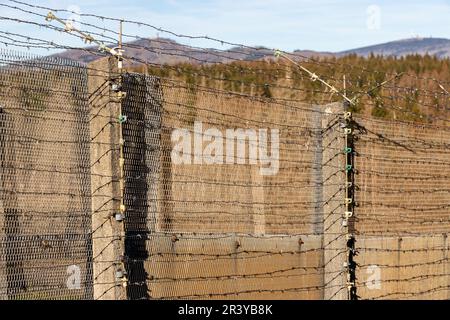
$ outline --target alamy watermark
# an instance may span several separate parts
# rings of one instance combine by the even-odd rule
[[[381,8],[377,5],[371,5],[366,9],[367,17],[366,24],[368,29],[373,31],[382,29],[381,28]]]
[[[370,290],[380,290],[381,288],[382,281],[381,280],[381,268],[376,265],[372,265],[367,268],[366,272],[368,276],[366,283],[366,287]]]
[[[260,174],[264,176],[272,176],[277,174],[279,170],[279,129],[228,129],[223,132],[216,128],[211,128],[203,130],[203,122],[195,122],[193,130],[185,129],[177,129],[172,132],[171,140],[174,145],[171,154],[172,163],[176,165],[189,165],[193,164],[198,165],[242,165],[247,164],[260,166]]]
[[[75,265],[70,265],[72,266],[68,266],[66,271],[69,276],[66,281],[66,285],[69,290],[80,290],[81,288],[81,269],[79,266]]]

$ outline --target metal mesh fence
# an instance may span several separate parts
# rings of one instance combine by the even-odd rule
[[[449,127],[408,122],[376,120],[360,115],[347,115],[341,103],[319,105],[292,100],[225,91],[220,85],[133,73],[118,74],[114,59],[100,60],[87,67],[62,59],[29,57],[2,51],[0,55],[0,174],[0,299],[346,299],[357,294],[363,299],[448,298],[450,283],[448,271],[449,153]]]
[[[127,121],[124,126],[127,217],[125,224],[128,246],[129,295],[135,298],[175,299],[192,298],[204,299],[253,298],[322,298],[324,291],[323,277],[322,238],[324,220],[322,191],[322,147],[320,143],[322,134],[322,112],[318,107],[258,99],[171,80],[136,74],[126,74],[123,89],[127,94],[123,106]],[[265,159],[260,152],[272,153],[276,153],[272,162],[258,162]],[[279,137],[271,136],[271,131],[279,132]],[[265,146],[256,144],[265,140],[269,143]]]
[[[359,139],[357,143],[358,159],[357,168],[359,172],[356,183],[362,187],[359,193],[359,202],[361,206],[358,214],[359,220],[358,231],[368,235],[401,233],[405,234],[445,233],[449,232],[448,217],[450,198],[449,190],[450,166],[450,129],[446,127],[423,125],[415,123],[378,121],[371,119],[362,118],[357,120],[359,125]]]
[[[450,175],[449,150],[450,140],[449,127],[397,121],[380,121],[359,117],[357,133],[359,139],[355,147],[358,155],[356,159],[358,193],[357,223],[356,228],[358,232],[359,269],[358,292],[363,299],[448,299],[450,292],[448,245],[450,192],[449,187]]]
[[[0,181],[0,297],[12,299],[84,299],[92,297],[91,234],[90,168],[89,151],[90,138],[88,131],[86,70],[78,64],[54,58],[40,58],[0,51]]]

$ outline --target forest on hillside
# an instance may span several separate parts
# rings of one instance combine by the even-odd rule
[[[413,55],[399,58],[391,57],[371,56],[367,58],[351,55],[343,57],[310,58],[299,61],[301,65],[317,75],[354,101],[350,108],[354,112],[378,118],[445,124],[450,114],[449,98],[450,84],[450,60],[427,55]],[[184,63],[171,65],[134,66],[128,69],[133,72],[146,73],[155,76],[183,81],[194,91],[199,88],[206,87],[269,99],[280,99],[317,104],[324,104],[343,100],[342,95],[334,93],[320,82],[312,80],[311,76],[289,61],[280,58],[262,61],[209,64]]]

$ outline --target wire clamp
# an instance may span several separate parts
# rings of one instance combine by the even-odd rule
[[[116,269],[115,276],[117,280],[123,280],[127,281],[128,279],[126,278],[127,272],[120,269],[118,269],[117,271]]]
[[[90,34],[86,34],[88,35],[85,35],[84,40],[85,43],[89,44],[93,42],[94,40],[94,39]]]
[[[123,214],[121,213],[116,213],[115,216],[114,215],[116,221],[118,222],[122,222],[125,218]]]
[[[344,214],[344,218],[347,219],[349,219],[353,217],[353,212],[348,211],[350,212],[345,212]]]
[[[53,12],[50,11],[47,15],[45,19],[45,20],[49,22],[55,19],[56,19],[56,17],[53,13]]]
[[[115,92],[120,92],[121,90],[121,85],[117,83],[112,83],[111,86],[111,90]]]
[[[118,119],[118,120],[120,124],[125,124],[123,123],[127,122],[128,119],[126,115],[120,115]]]
[[[118,93],[117,91],[117,96],[119,100],[121,100],[125,98],[126,96],[126,92],[120,91]]]
[[[107,50],[107,48],[105,44],[101,43],[99,46],[98,51],[102,52],[106,52]]]
[[[74,27],[72,21],[68,20],[65,24],[65,31],[69,33],[73,31],[74,29]]]

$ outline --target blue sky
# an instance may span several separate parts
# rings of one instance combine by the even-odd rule
[[[450,0],[369,1],[361,0],[334,1],[328,0],[211,0],[204,1],[196,0],[98,0],[94,1],[80,0],[30,0],[34,4],[64,9],[75,8],[83,13],[93,13],[108,16],[142,21],[181,33],[196,35],[206,35],[249,45],[262,45],[272,48],[279,48],[284,50],[307,49],[326,51],[338,51],[416,36],[426,37],[430,36],[450,38]],[[0,20],[0,30],[22,33],[32,36],[43,36],[47,39],[80,45],[72,39],[67,40],[67,35],[55,34],[51,32],[24,25],[18,25]],[[124,32],[145,37],[153,37],[157,35],[155,31],[148,28],[125,24]],[[184,41],[183,43],[207,47],[221,47],[221,45],[205,41]],[[82,21],[93,22],[102,27],[111,28],[118,26],[106,22],[96,21],[82,17]],[[0,16],[9,16],[14,13],[4,8],[0,8]],[[6,0],[0,0],[1,3],[11,4]]]

